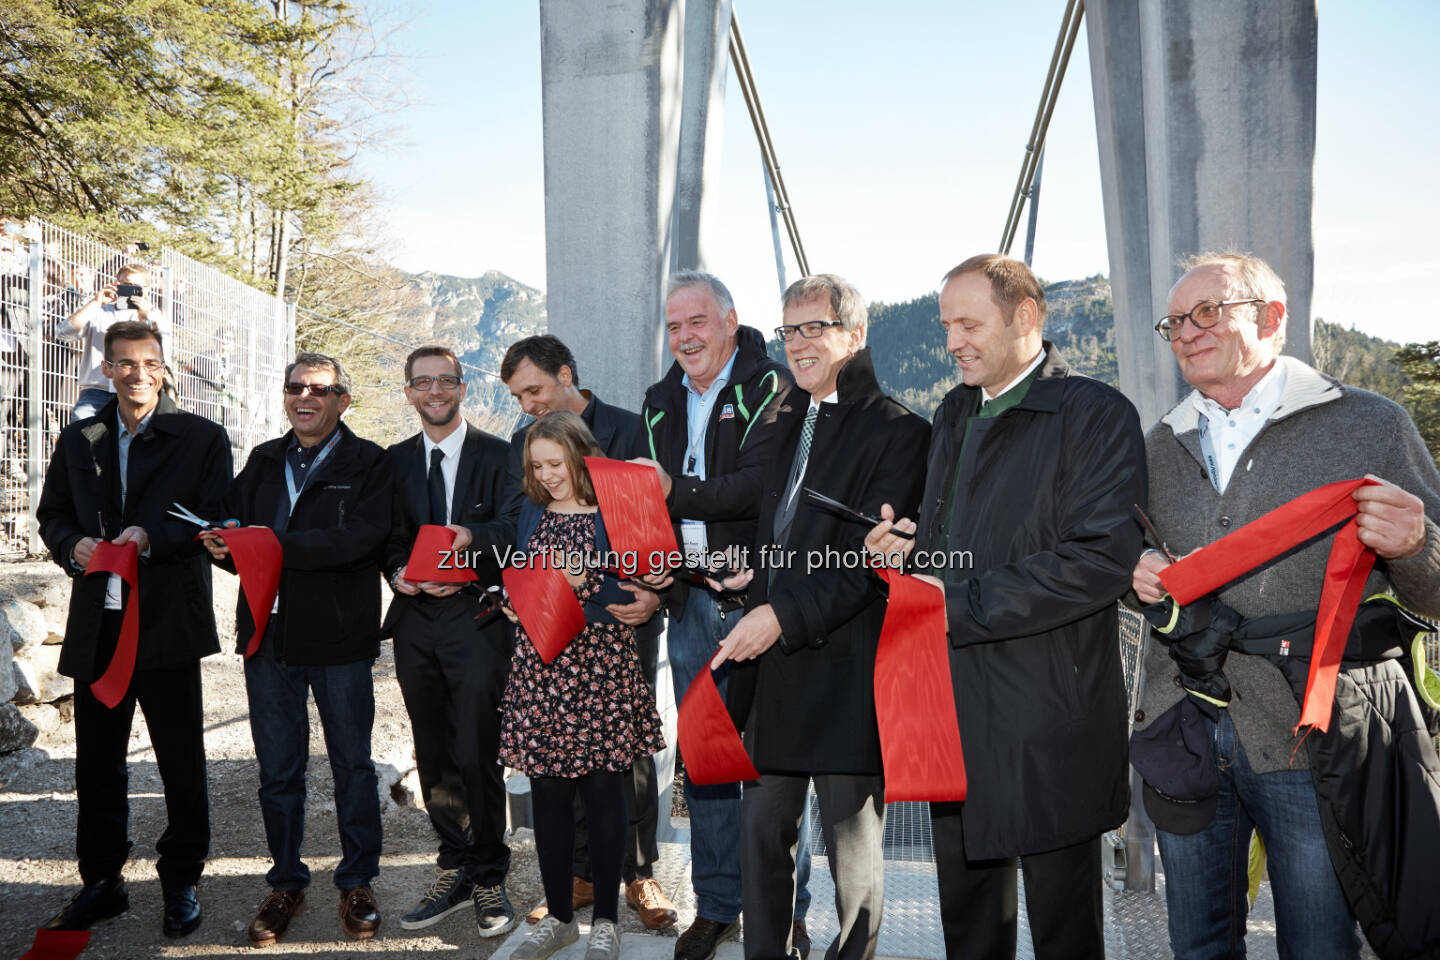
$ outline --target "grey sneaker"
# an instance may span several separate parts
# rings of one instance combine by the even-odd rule
[[[585,960],[618,960],[620,953],[620,943],[621,935],[615,922],[607,919],[595,919],[588,941]]]
[[[544,960],[563,948],[579,939],[578,923],[573,919],[568,923],[562,923],[552,915],[546,915],[529,933],[528,937],[514,951],[510,956],[516,960]]]

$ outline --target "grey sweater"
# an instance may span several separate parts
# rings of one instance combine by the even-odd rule
[[[1385,397],[1340,383],[1293,358],[1280,357],[1287,378],[1279,407],[1239,459],[1224,493],[1217,493],[1207,477],[1199,440],[1198,414],[1187,396],[1147,433],[1150,515],[1172,553],[1180,555],[1209,544],[1258,517],[1324,484],[1374,474],[1420,497],[1426,509],[1426,541],[1417,557],[1378,562],[1367,583],[1365,597],[1391,589],[1408,608],[1430,617],[1440,616],[1440,472],[1405,410]],[[1309,768],[1306,750],[1295,751],[1299,707],[1281,671],[1262,657],[1235,653],[1229,657],[1224,670],[1234,693],[1228,710],[1250,766],[1258,773]],[[1234,581],[1220,592],[1220,599],[1248,618],[1317,608],[1333,536],[1323,536]],[[1146,650],[1144,685],[1135,726],[1144,727],[1183,697],[1176,668],[1163,645],[1151,641]]]

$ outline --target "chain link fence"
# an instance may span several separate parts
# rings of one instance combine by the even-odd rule
[[[229,434],[236,465],[242,464],[255,444],[282,433],[285,425],[280,388],[284,367],[294,348],[294,312],[285,302],[167,248],[155,254],[134,244],[119,250],[41,220],[20,224],[10,221],[0,235],[0,559],[16,559],[43,551],[33,519],[44,474],[60,431],[69,423],[79,390],[77,379],[82,331],[69,320],[127,265],[143,265],[150,274],[149,300],[170,319],[172,332],[164,346],[179,406],[223,425]]]

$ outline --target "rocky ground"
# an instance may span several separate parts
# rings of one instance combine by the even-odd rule
[[[240,657],[226,652],[203,663],[212,837],[209,865],[198,889],[205,919],[199,931],[184,940],[170,941],[160,935],[161,895],[154,869],[154,843],[165,825],[162,788],[145,724],[137,712],[130,743],[130,837],[136,848],[125,873],[131,892],[131,910],[97,926],[83,957],[222,957],[251,953],[244,930],[266,892],[264,877],[269,865],[256,795],[258,776],[248,724],[248,709]],[[428,953],[488,958],[504,939],[480,940],[468,913],[458,913],[429,930],[411,934],[400,929],[397,918],[411,906],[433,876],[434,841],[425,812],[419,809],[409,725],[394,676],[393,658],[387,643],[374,667],[376,706],[373,752],[382,782],[384,854],[375,889],[385,919],[379,939],[358,943],[347,940],[340,931],[331,874],[340,854],[331,781],[320,726],[312,705],[310,787],[304,855],[314,874],[307,905],[284,941],[267,952],[327,957],[360,952],[389,958]],[[64,904],[79,883],[73,856],[75,817],[73,725],[68,722],[69,699],[19,708],[39,729],[33,747],[0,755],[0,911],[10,922],[0,926],[0,958],[16,957],[28,950],[36,926]],[[50,593],[51,605],[42,607],[48,621],[63,623],[63,609],[53,605],[64,596],[64,579],[52,564],[0,564],[0,603],[20,594],[39,602]],[[522,829],[512,836],[513,865],[508,884],[509,896],[521,913],[543,898],[530,833]],[[216,605],[223,632],[233,625],[235,578],[216,573]]]

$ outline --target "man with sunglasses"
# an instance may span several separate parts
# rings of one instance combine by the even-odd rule
[[[1168,551],[1179,556],[1204,546],[1322,484],[1370,475],[1386,479],[1356,491],[1359,539],[1380,557],[1362,595],[1392,590],[1404,604],[1433,618],[1440,610],[1440,474],[1406,411],[1384,397],[1339,383],[1293,357],[1281,356],[1287,316],[1284,283],[1263,260],[1243,255],[1207,253],[1194,257],[1170,293],[1168,313],[1156,326],[1193,390],[1152,427],[1146,439],[1151,518]],[[1217,812],[1209,824],[1190,834],[1157,830],[1164,865],[1171,943],[1177,958],[1229,956],[1243,951],[1247,857],[1252,826],[1258,828],[1266,846],[1281,955],[1311,958],[1355,958],[1360,948],[1351,913],[1327,851],[1307,747],[1294,734],[1301,712],[1284,674],[1262,656],[1230,652],[1223,668],[1233,693],[1217,722],[1206,721],[1220,771]],[[1248,619],[1317,608],[1332,540],[1326,535],[1221,589],[1219,599]],[[1149,645],[1137,729],[1146,727],[1187,696],[1164,644]],[[1143,553],[1133,572],[1133,588],[1145,604],[1164,598],[1158,575],[1169,563],[1162,550]]]
[[[273,530],[284,552],[279,591],[258,651],[244,662],[251,726],[259,766],[261,811],[273,865],[266,878],[271,891],[247,930],[250,941],[260,947],[281,938],[304,900],[311,873],[299,856],[304,825],[309,748],[308,693],[314,693],[331,768],[342,855],[334,873],[342,930],[354,940],[375,936],[381,921],[371,884],[379,869],[381,825],[376,775],[371,752],[374,699],[371,670],[380,648],[380,567],[391,530],[393,467],[380,446],[356,436],[339,418],[351,402],[350,382],[338,360],[318,353],[300,353],[284,372],[284,406],[293,430],[256,447],[226,496],[222,516]],[[237,604],[237,652],[244,654],[256,629],[243,590]],[[217,563],[230,565],[223,529],[205,534],[205,545]]]
[[[419,416],[421,431],[387,450],[395,475],[393,516],[383,568],[395,593],[381,632],[393,638],[397,679],[411,720],[422,799],[439,840],[437,871],[427,891],[399,923],[406,930],[425,929],[472,904],[480,937],[500,937],[517,923],[504,886],[511,854],[503,839],[506,826],[503,774],[498,762],[499,710],[511,659],[509,624],[503,617],[482,614],[482,590],[502,583],[496,555],[514,541],[514,526],[502,514],[507,482],[505,441],[468,424],[460,412],[467,388],[458,358],[445,346],[422,346],[406,357],[404,394]],[[407,567],[420,528],[427,524],[447,527],[454,535],[451,554],[427,559],[432,568],[462,566],[474,570],[480,579],[471,584],[433,581]]]
[[[72,422],[60,435],[36,512],[41,534],[53,559],[75,579],[58,670],[75,679],[77,857],[83,888],[44,927],[77,931],[127,910],[130,901],[120,872],[129,856],[126,756],[136,705],[142,710],[164,787],[167,827],[155,845],[164,906],[162,929],[166,936],[184,936],[200,926],[201,912],[195,889],[209,850],[209,830],[200,659],[220,650],[212,604],[210,564],[194,538],[195,528],[169,514],[176,503],[204,514],[218,506],[231,477],[230,444],[221,426],[181,410],[160,392],[164,369],[161,335],[149,324],[121,321],[105,330],[101,368],[115,388],[97,414]],[[121,646],[125,610],[133,604],[139,613],[133,673],[119,701],[108,707],[91,685],[108,674]],[[118,574],[84,576],[100,541],[137,546],[137,585],[129,589]]]

